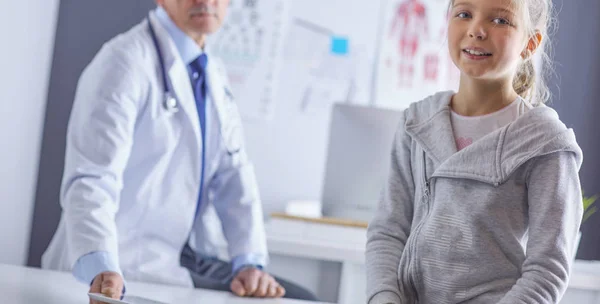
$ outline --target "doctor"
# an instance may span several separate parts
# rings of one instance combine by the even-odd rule
[[[43,268],[72,271],[76,278],[91,285],[90,292],[100,292],[112,298],[120,298],[125,290],[124,280],[148,282],[232,291],[239,296],[266,297],[286,297],[315,300],[312,294],[299,286],[273,277],[262,270],[268,261],[262,209],[254,173],[245,151],[240,117],[221,62],[205,48],[205,37],[220,28],[230,0],[156,0],[159,6],[141,23],[106,43],[80,76],[68,128],[65,164],[61,190],[62,217],[58,229],[42,259]],[[216,259],[221,235],[227,240],[231,263]]]

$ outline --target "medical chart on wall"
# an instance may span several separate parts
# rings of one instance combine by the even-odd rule
[[[227,18],[222,28],[216,33],[210,36],[208,43],[212,52],[216,54],[225,64],[233,94],[244,119],[253,120],[270,120],[274,114],[276,101],[275,97],[281,64],[284,35],[288,19],[289,0],[236,0],[231,1]]]
[[[342,102],[354,99],[357,79],[357,68],[360,64],[361,51],[356,45],[352,45],[352,39],[348,36],[336,32],[332,29],[308,20],[297,17],[292,20],[289,26],[289,38],[284,49],[287,65],[296,65],[298,72],[296,85],[301,86],[300,92],[292,101],[300,112],[307,112],[324,107],[334,102]]]
[[[222,29],[210,37],[209,44],[213,52],[223,59],[227,69],[233,93],[245,121],[270,121],[282,109],[289,111],[290,107],[302,114],[321,113],[328,110],[333,103],[343,102],[366,104],[387,108],[401,109],[435,92],[458,87],[459,73],[448,55],[446,31],[448,0],[382,0],[367,4],[358,0],[236,0],[231,2],[228,16]]]
[[[447,12],[448,4],[447,0],[387,0],[383,11],[378,59],[376,63],[376,81],[374,87],[377,105],[382,107],[402,109],[407,107],[411,103],[419,100],[438,91],[458,88],[459,78],[459,72],[450,58],[447,47]]]
[[[360,0],[294,0],[284,48],[284,59],[286,70],[292,73],[294,94],[286,102],[291,103],[296,110],[305,115],[327,112],[333,103],[351,103],[368,104],[370,99],[374,58],[376,47],[376,34],[378,25],[379,1],[367,2]],[[291,78],[287,87],[292,88]]]

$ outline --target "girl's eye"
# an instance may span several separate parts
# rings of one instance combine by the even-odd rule
[[[510,25],[510,21],[504,18],[496,18],[492,21],[495,23],[501,25]]]
[[[463,19],[465,18],[469,18],[470,16],[470,14],[466,12],[461,12],[457,14],[456,17]]]

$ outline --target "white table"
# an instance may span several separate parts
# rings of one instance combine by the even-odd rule
[[[0,264],[0,303],[23,304],[83,304],[89,302],[87,294],[89,287],[79,282],[69,273],[57,272],[24,267]],[[312,302],[284,299],[263,299],[239,298],[230,293],[208,290],[150,284],[145,283],[127,282],[127,293],[133,295],[167,303],[188,304],[256,304],[260,303],[271,304],[307,304]]]
[[[266,224],[268,246],[270,253],[295,257],[338,262],[342,263],[342,269],[337,302],[344,304],[361,304],[366,303],[365,287],[366,279],[364,264],[365,260],[366,229],[330,225],[294,220],[272,219]],[[584,304],[600,304],[600,262],[589,262],[576,260],[574,266],[568,289],[561,303],[569,304],[573,303]]]

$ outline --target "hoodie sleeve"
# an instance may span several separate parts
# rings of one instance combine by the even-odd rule
[[[521,277],[512,288],[499,303],[503,304],[526,303],[558,303],[566,290],[571,267],[574,257],[574,249],[576,237],[580,226],[583,211],[582,202],[582,195],[578,173],[579,169],[575,154],[571,152],[558,152],[539,157],[532,164],[527,180],[529,212],[529,240],[527,245],[526,258],[522,266]]]
[[[366,256],[367,290],[368,303],[372,304],[393,303],[402,303],[402,295],[399,288],[398,277],[398,268],[401,256],[407,239],[409,235],[413,213],[414,184],[410,160],[410,148],[411,142],[404,129],[404,117],[401,121],[395,137],[391,155],[391,166],[387,185],[382,193],[382,197],[375,215],[369,225],[367,235]]]

